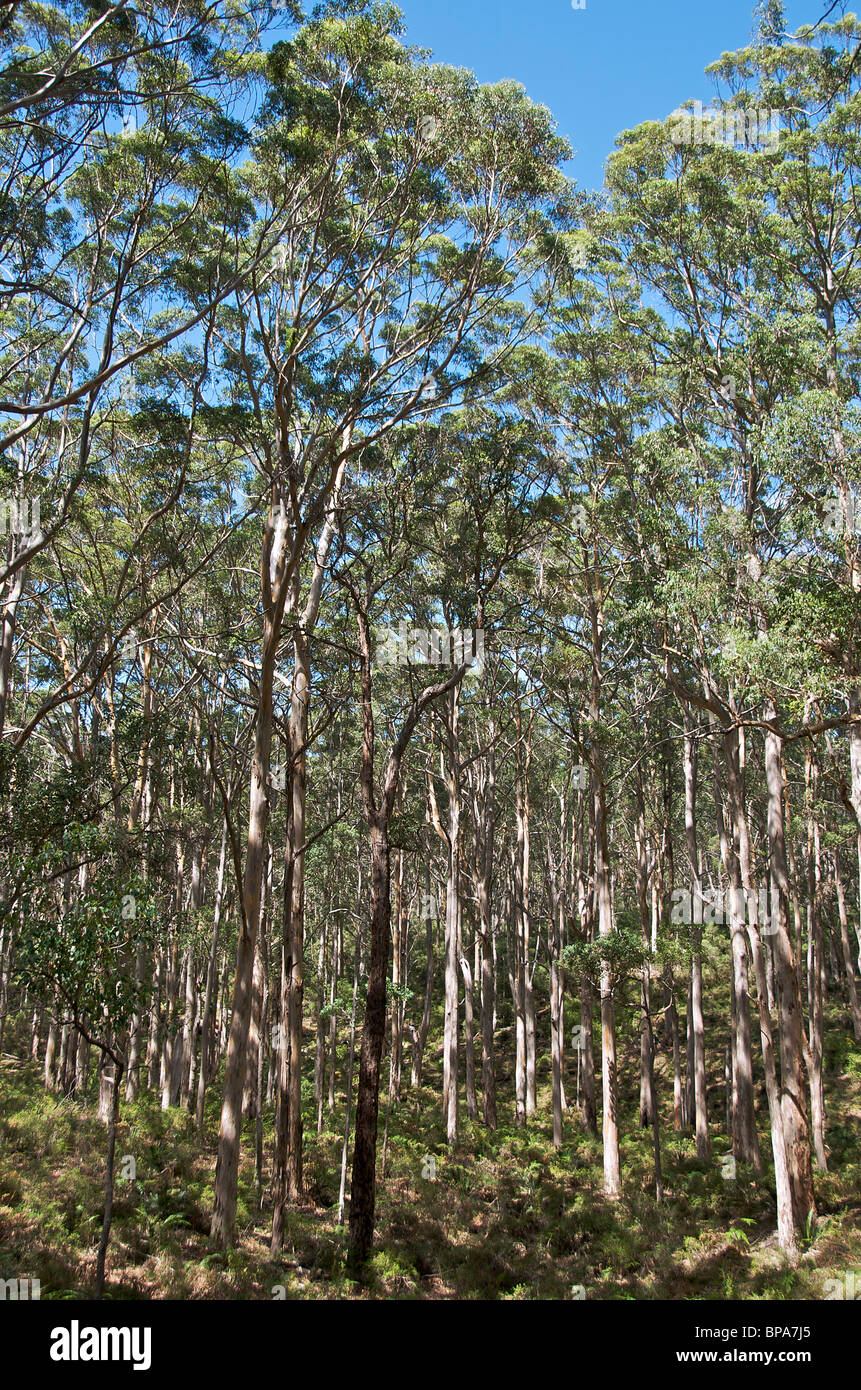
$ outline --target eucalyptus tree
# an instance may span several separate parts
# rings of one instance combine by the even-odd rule
[[[46,881],[40,893],[37,913],[28,919],[21,945],[18,978],[50,1005],[113,1066],[107,1115],[107,1141],[103,1220],[96,1267],[96,1298],[102,1298],[112,1219],[116,1138],[123,1073],[127,1064],[130,1034],[134,1017],[144,1008],[144,998],[134,967],[136,953],[152,936],[154,910],[139,879],[129,871],[128,844],[95,834],[98,846],[86,835],[81,843],[99,851],[84,887],[68,882],[72,874]]]
[[[513,686],[510,655],[527,620],[528,584],[521,584],[553,507],[549,495],[556,468],[538,431],[499,401],[494,407],[476,405],[445,417],[439,427],[419,429],[412,448],[428,499],[415,528],[414,544],[420,576],[415,593],[425,607],[422,620],[431,626],[438,621],[446,632],[482,630],[486,664],[480,684],[467,683],[434,707],[433,722],[440,732],[440,775],[428,767],[428,796],[432,823],[446,855],[445,1018],[443,1097],[448,1143],[457,1141],[459,1066],[458,975],[462,976],[465,994],[467,1108],[470,1119],[477,1117],[472,1031],[476,979],[463,941],[464,913],[463,871],[464,837],[470,811],[477,817],[470,827],[476,856],[474,890],[480,908],[476,930],[480,945],[480,1010],[482,1034],[482,1085],[486,1122],[495,1123],[493,1036],[493,931],[494,757],[509,710],[497,715],[497,707],[509,703]],[[468,573],[450,571],[451,552],[469,555]]]
[[[257,33],[257,22],[228,7],[180,3],[148,6],[146,14],[125,3],[90,12],[85,6],[15,6],[7,19],[0,134],[8,160],[0,235],[4,239],[6,278],[0,282],[3,323],[0,351],[1,411],[8,419],[1,443],[4,553],[0,570],[0,730],[5,717],[17,617],[30,567],[62,531],[77,494],[99,478],[97,456],[114,441],[123,406],[134,399],[134,375],[148,358],[200,326],[205,339],[213,307],[234,287],[244,268],[219,255],[225,234],[239,215],[230,166],[246,137],[230,109],[239,92],[239,55]],[[91,666],[103,644],[97,640],[85,663]],[[201,381],[193,395],[192,415],[201,398]],[[18,748],[29,729],[12,738]]]
[[[226,163],[239,148],[242,128],[229,116],[233,101],[248,94],[248,77],[237,60],[259,39],[260,26],[252,10],[195,0],[157,0],[140,8],[126,0],[98,8],[72,3],[9,6],[0,33],[0,139],[4,148],[3,216],[0,225],[5,269],[0,288],[5,307],[15,311],[4,325],[5,389],[15,393],[2,408],[20,420],[3,439],[3,447],[22,439],[59,411],[58,426],[76,419],[67,407],[91,398],[107,380],[147,353],[185,331],[181,319],[163,334],[119,344],[116,332],[137,296],[164,293],[166,267],[193,244],[203,200],[214,193],[208,214],[218,216]],[[142,271],[143,252],[150,258],[149,273]]]
[[[853,21],[818,39],[808,30],[726,56],[711,71],[730,82],[732,98],[706,127],[705,147],[679,141],[677,127],[644,127],[623,137],[609,174],[622,206],[624,247],[634,271],[663,301],[669,315],[658,348],[674,390],[664,397],[680,442],[700,477],[693,505],[688,580],[673,580],[673,637],[665,652],[670,685],[687,707],[704,710],[721,741],[727,810],[736,841],[722,840],[725,868],[735,889],[746,894],[750,959],[756,976],[778,1195],[780,1243],[789,1251],[815,1215],[806,1084],[810,1085],[818,1154],[821,1145],[821,1012],[813,990],[809,1042],[804,1034],[795,947],[789,929],[799,883],[785,813],[786,750],[795,739],[854,724],[851,689],[852,635],[820,588],[825,572],[816,558],[815,515],[823,467],[835,472],[844,513],[851,479],[849,396],[857,230],[854,214],[854,98],[832,79],[846,66]],[[762,729],[769,869],[776,910],[770,922],[758,909],[743,784],[743,723]],[[756,1161],[744,1028],[735,1040],[745,1096],[741,1152]],[[747,961],[741,947],[745,911],[732,911],[734,1003],[744,1005]],[[776,971],[780,1060],[779,1090],[773,1056],[765,965]],[[847,716],[835,712],[820,651],[829,651],[846,691]],[[852,590],[857,543],[841,533],[847,589]],[[782,127],[778,142],[756,131],[764,108]],[[812,976],[821,948],[814,905],[810,907]],[[825,711],[817,726],[804,713],[813,703]],[[834,619],[825,638],[816,631],[827,611]]]
[[[849,779],[843,798],[856,819],[858,852],[861,856],[861,708],[856,598],[861,590],[859,548],[857,391],[859,298],[859,257],[861,250],[857,195],[861,101],[856,60],[861,29],[852,15],[813,28],[807,26],[753,51],[725,55],[711,70],[733,90],[742,82],[757,84],[764,100],[781,113],[779,159],[769,162],[767,184],[781,246],[781,259],[806,296],[806,336],[812,341],[804,392],[776,421],[771,436],[788,450],[784,467],[801,533],[814,540],[824,568],[808,599],[819,634],[816,645],[834,678],[834,695],[846,701]],[[834,749],[845,750],[841,735]]]
[[[176,766],[175,748],[188,747],[195,723],[170,712],[171,699],[201,680],[201,659],[182,652],[189,635],[174,626],[184,588],[195,589],[203,607],[215,610],[219,573],[212,573],[212,558],[229,547],[237,528],[231,491],[237,478],[232,456],[215,441],[201,437],[194,398],[196,377],[191,363],[158,361],[134,408],[116,409],[112,425],[97,441],[92,479],[86,492],[76,497],[69,518],[51,546],[36,557],[20,605],[21,626],[10,664],[3,782],[8,791],[36,765],[51,785],[71,778],[92,787],[95,805],[85,798],[70,820],[104,817],[142,835],[142,873],[146,876],[151,836],[159,836],[158,805],[164,790],[165,763]],[[131,1094],[137,1085],[142,1029],[134,1027],[128,1069]],[[9,897],[10,906],[24,900],[31,887],[23,862]],[[42,824],[42,816],[9,826],[10,842]],[[148,952],[142,949],[138,959],[138,984],[142,987],[148,972]],[[197,836],[192,854],[197,865],[205,836]],[[194,506],[194,514],[177,505],[181,494]],[[175,939],[173,916],[168,916],[166,938]],[[74,845],[68,851],[70,869],[78,868]],[[186,1034],[183,1054],[190,1056],[191,1038]],[[156,942],[156,963],[163,950]]]
[[[281,226],[281,238],[273,269],[258,276],[225,317],[224,367],[233,380],[242,442],[257,469],[267,502],[261,561],[262,633],[244,887],[244,919],[239,948],[222,1120],[212,1235],[223,1244],[233,1241],[239,1149],[239,1108],[269,809],[273,680],[286,616],[300,646],[294,692],[304,680],[302,566],[309,554],[320,570],[336,498],[364,452],[410,418],[430,416],[498,362],[534,324],[525,296],[554,253],[546,230],[565,210],[568,186],[558,167],[567,147],[553,132],[545,109],[533,106],[514,83],[482,88],[465,72],[420,65],[398,39],[400,15],[386,6],[324,15],[304,26],[292,44],[275,46],[267,65],[268,93],[245,181],[265,227]],[[294,855],[295,960],[302,950],[300,857]],[[300,707],[293,727],[299,741],[306,716]],[[301,767],[291,755],[301,799]]]
[[[562,241],[569,267],[550,293],[550,355],[537,376],[537,387],[529,408],[555,442],[560,462],[560,515],[547,571],[558,645],[571,656],[555,668],[578,681],[564,699],[578,708],[565,719],[578,750],[578,776],[588,777],[590,800],[589,832],[594,854],[591,911],[607,951],[601,983],[604,1180],[606,1195],[616,1198],[621,1192],[615,1004],[611,949],[616,928],[611,888],[613,870],[608,839],[612,767],[623,752],[613,715],[616,691],[629,674],[629,655],[634,639],[621,618],[630,601],[628,586],[637,577],[631,563],[640,556],[638,483],[644,466],[637,449],[638,436],[650,424],[654,411],[654,390],[649,378],[653,363],[637,286],[620,263],[617,231],[610,216],[588,200],[581,205],[582,228]]]
[[[350,1262],[361,1269],[370,1253],[373,1238],[376,1194],[376,1156],[380,1067],[386,1019],[386,990],[391,928],[391,825],[408,749],[424,710],[458,688],[476,659],[472,632],[467,649],[463,634],[430,634],[430,640],[441,639],[434,664],[446,667],[430,685],[423,674],[426,642],[417,654],[416,628],[410,629],[403,641],[374,622],[377,613],[384,617],[396,596],[393,591],[409,561],[403,545],[409,538],[413,490],[409,476],[403,479],[370,486],[369,506],[359,509],[345,537],[347,561],[339,571],[339,582],[349,595],[357,625],[357,653],[361,694],[362,741],[360,771],[361,797],[371,850],[371,939],[368,984],[357,1097],[356,1126],[350,1202]],[[447,929],[447,972],[457,944],[457,920],[449,903],[447,922],[455,939],[454,948]],[[379,729],[385,727],[387,748],[378,787]],[[391,664],[395,667],[391,690],[384,704],[378,692]],[[381,665],[385,670],[382,682],[378,676]],[[397,645],[397,660],[389,661]]]

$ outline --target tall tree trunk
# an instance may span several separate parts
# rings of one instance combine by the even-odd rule
[[[821,852],[820,829],[814,810],[818,789],[818,771],[812,751],[809,746],[806,755],[806,776],[808,805],[807,894],[808,958],[807,965],[809,1033],[808,1040],[808,1064],[813,1147],[817,1169],[827,1172],[827,1159],[825,1147],[825,1110],[823,1085],[824,1017],[824,944],[821,909]]]
[[[414,700],[389,755],[382,791],[378,799],[375,789],[375,740],[368,614],[353,589],[359,630],[363,724],[361,778],[362,798],[370,839],[372,872],[370,961],[357,1097],[355,1142],[351,1187],[348,1260],[352,1268],[362,1268],[370,1253],[374,1229],[376,1193],[376,1154],[380,1069],[386,1022],[386,991],[390,929],[390,857],[388,828],[398,791],[403,758],[422,711],[434,699],[448,694],[462,679],[467,666],[459,666],[449,679],[425,690]],[[453,919],[455,949],[457,945],[457,917]],[[455,765],[453,775],[455,792],[459,781]],[[458,833],[451,835],[452,846],[458,846]],[[455,848],[454,867],[457,874],[457,856]]]
[[[497,1118],[494,1042],[495,978],[493,951],[493,864],[495,841],[495,765],[494,752],[492,746],[487,753],[481,791],[481,806],[476,811],[479,863],[477,882],[479,929],[481,941],[481,1022],[482,1044],[482,1103],[484,1124],[491,1129],[497,1128]],[[492,745],[495,729],[492,719],[487,733]]]
[[[401,996],[403,945],[405,923],[404,854],[398,850],[397,857],[395,907],[393,915],[392,969],[391,1043],[390,1092],[389,1108],[393,1100],[399,1099],[403,1021],[402,1000]]]
[[[376,1148],[378,1119],[379,1079],[386,1015],[386,978],[388,966],[390,894],[388,833],[385,824],[373,827],[371,836],[372,874],[371,944],[367,995],[360,1061],[350,1205],[350,1254],[353,1266],[362,1266],[370,1252],[374,1228],[376,1193]]]
[[[242,919],[239,932],[222,1105],[211,1234],[213,1241],[227,1249],[234,1243],[242,1116],[242,1101],[246,1067],[246,1054],[251,1015],[253,970],[262,901],[267,829],[270,809],[268,789],[273,721],[272,690],[278,631],[271,617],[267,617],[264,629],[264,656],[262,665],[249,803],[249,827],[242,892]]]
[[[620,1157],[617,1100],[617,1071],[614,982],[612,966],[606,958],[601,961],[602,1097],[603,1112],[602,1127],[605,1195],[613,1200],[621,1195]],[[609,938],[614,932],[607,856],[605,798],[603,770],[600,766],[594,773],[595,835],[595,884],[599,935],[602,940]]]
[[[352,1003],[350,1021],[346,1097],[344,1136],[343,1140],[339,1192],[338,1225],[343,1223],[349,1143],[351,1129],[354,1067],[356,1013],[361,954],[361,938],[360,925],[357,924],[354,965]]]
[[[443,1110],[446,1126],[447,1142],[451,1147],[457,1142],[459,1122],[459,984],[458,926],[460,914],[460,864],[461,800],[458,727],[459,717],[459,690],[453,689],[447,705],[445,777],[448,795],[448,826],[443,828],[437,808],[432,779],[428,779],[429,806],[434,827],[447,849],[448,862],[446,892],[445,939],[445,1003],[443,1049]]]
[[[108,1140],[106,1162],[105,1191],[105,1202],[101,1237],[97,1257],[95,1299],[102,1300],[104,1290],[106,1258],[110,1237],[112,1223],[116,1134],[119,1117],[120,1092],[123,1069],[122,1063],[117,1060],[115,1064],[108,1129]]]
[[[325,958],[326,934],[326,918],[324,914],[321,923],[318,951],[317,974],[317,1020],[315,1046],[314,1085],[315,1103],[317,1115],[316,1130],[318,1136],[322,1133],[323,1123],[323,1108],[326,1031],[324,1010],[326,1001]]]
[[[200,1058],[196,1105],[196,1123],[198,1134],[203,1133],[205,1095],[210,1077],[210,1035],[212,1026],[214,995],[216,984],[218,947],[223,896],[227,845],[227,823],[223,818],[219,863],[213,912],[213,925],[207,969],[204,1006],[201,1031]]]
[[[836,848],[833,853],[835,880],[840,928],[840,939],[846,982],[847,993],[854,1036],[856,1041],[861,1041],[861,1008],[857,984],[855,963],[849,937],[846,898],[842,875],[839,852]]]
[[[727,774],[729,811],[735,835],[740,873],[747,899],[748,937],[756,985],[760,1032],[775,1174],[778,1238],[781,1249],[791,1257],[797,1253],[793,1215],[792,1195],[773,1040],[771,1014],[769,1009],[765,967],[760,934],[759,896],[756,887],[744,799],[744,739],[741,731],[724,740],[725,763]]]
[[[332,1011],[329,1022],[329,1059],[327,1105],[330,1114],[334,1113],[337,1057],[337,1017],[335,1007],[338,981],[340,977],[341,968],[343,930],[341,924],[343,916],[339,915],[335,927],[333,949],[332,977],[330,983],[330,1007]]]
[[[650,972],[647,965],[643,971],[641,982],[640,1074],[639,1123],[643,1129],[655,1122],[655,1107],[653,1089],[654,1070],[651,1033],[650,982]],[[635,781],[636,804],[635,811],[635,864],[637,897],[642,938],[646,948],[650,947],[650,918],[648,894],[649,878],[644,795],[640,770]]]
[[[425,893],[423,903],[423,913],[425,921],[426,956],[425,985],[422,1019],[418,1031],[414,1036],[412,1056],[411,1085],[416,1089],[421,1087],[424,1055],[431,1019],[434,966],[433,935],[434,918],[431,914],[430,869],[426,861],[425,870]]]
[[[300,632],[294,641],[294,674],[290,728],[292,813],[290,831],[294,854],[289,917],[289,945],[287,975],[287,1028],[289,1053],[287,1114],[286,1197],[294,1201],[301,1195],[303,1182],[302,1073],[302,1040],[304,984],[305,855],[304,844],[306,833],[306,746],[308,738],[310,663],[306,636]]]
[[[690,1023],[693,1033],[694,1055],[694,1096],[697,1154],[700,1159],[707,1159],[712,1154],[708,1127],[706,1065],[702,989],[701,925],[702,917],[702,889],[696,828],[696,794],[697,760],[693,727],[687,707],[683,705],[684,725],[685,826],[686,845],[691,878],[693,907],[691,981],[691,1006]]]
[[[595,1094],[593,986],[588,971],[581,974],[579,986],[580,1008],[580,1027],[576,1057],[581,1124],[588,1133],[597,1134],[597,1110]],[[580,845],[580,857],[577,868],[578,913],[581,939],[586,943],[594,941],[594,895],[587,884],[588,872],[584,872],[582,857],[582,834],[578,834]],[[594,823],[594,804],[592,798],[586,798],[586,817],[591,833]],[[594,859],[595,837],[590,833],[588,837],[589,857],[594,877]]]
[[[715,789],[715,808],[722,859],[729,884],[730,923],[733,995],[735,1015],[732,1042],[732,1140],[733,1154],[739,1161],[751,1164],[758,1173],[762,1169],[755,1117],[749,989],[747,939],[745,928],[746,902],[735,842],[728,832],[722,805],[722,795],[717,742],[714,747]],[[731,732],[724,731],[722,740],[725,760],[736,759],[737,740]]]
[[[0,736],[4,733],[12,671],[12,655],[15,636],[17,607],[23,592],[29,565],[24,563],[15,572],[10,581],[8,592],[3,598],[2,617],[0,621]]]
[[[815,1215],[810,1139],[804,1068],[803,1025],[798,975],[788,928],[789,885],[786,858],[783,801],[782,742],[776,731],[777,708],[770,696],[765,703],[764,717],[769,726],[765,739],[765,760],[768,801],[768,835],[773,895],[777,894],[777,911],[772,920],[777,999],[781,1072],[781,1108],[796,1229],[806,1234]]]
[[[562,985],[561,964],[562,916],[564,911],[559,873],[553,862],[549,840],[547,846],[547,859],[550,929],[548,942],[550,957],[551,1062],[553,1126],[553,1143],[556,1150],[561,1147],[563,1138],[562,1047]]]
[[[466,1094],[468,1119],[475,1120],[479,1116],[476,1095],[476,1074],[475,1063],[473,979],[467,952],[463,949],[462,936],[462,901],[459,905],[458,940],[458,952],[461,970],[464,981],[464,1042]]]

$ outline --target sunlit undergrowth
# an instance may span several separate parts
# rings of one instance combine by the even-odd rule
[[[623,1127],[624,1191],[617,1204],[603,1198],[600,1139],[581,1131],[570,1095],[565,1143],[553,1151],[548,1085],[539,1089],[539,1111],[522,1130],[503,1109],[496,1132],[464,1119],[458,1148],[447,1150],[435,1076],[418,1093],[406,1089],[390,1117],[385,1179],[379,1183],[376,1252],[364,1287],[346,1277],[346,1230],[338,1224],[338,1186],[343,1127],[343,1097],[317,1137],[312,1114],[306,1114],[305,1201],[289,1209],[282,1259],[270,1260],[269,1160],[274,1115],[266,1111],[261,1208],[254,1171],[252,1127],[247,1128],[240,1187],[238,1246],[230,1255],[213,1252],[208,1238],[218,1112],[218,1086],[210,1090],[204,1146],[198,1146],[192,1117],[147,1098],[123,1107],[117,1151],[117,1187],[108,1298],[270,1299],[274,1298],[677,1299],[817,1299],[827,1296],[826,1282],[861,1268],[861,1050],[845,1032],[828,1032],[829,1172],[816,1174],[818,1223],[794,1267],[778,1252],[774,1232],[774,1190],[764,1103],[759,1112],[763,1175],[739,1165],[735,1181],[722,1176],[730,1142],[714,1124],[712,1162],[698,1161],[691,1134],[674,1134],[665,1114],[672,1079],[660,1074],[664,1201],[654,1202],[652,1131]],[[92,1098],[86,1104],[42,1094],[38,1068],[5,1060],[0,1072],[0,1277],[39,1278],[42,1300],[91,1297],[102,1205],[104,1134]],[[622,1075],[623,1114],[636,1115],[634,1056]],[[723,1098],[718,1076],[709,1076],[713,1119],[718,1120]]]

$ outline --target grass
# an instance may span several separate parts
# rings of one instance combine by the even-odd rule
[[[662,1127],[665,1198],[660,1208],[654,1201],[651,1132],[635,1129],[638,1078],[636,1042],[626,1048],[621,1075],[623,1194],[616,1203],[603,1198],[600,1140],[581,1131],[572,1107],[565,1120],[565,1144],[553,1152],[549,1084],[541,1073],[537,1114],[520,1130],[503,1104],[496,1132],[464,1119],[457,1148],[447,1149],[436,1075],[418,1093],[406,1089],[390,1120],[386,1178],[378,1186],[376,1251],[362,1286],[345,1272],[346,1232],[337,1222],[343,1100],[317,1137],[310,1111],[306,1116],[305,1199],[288,1210],[282,1258],[269,1256],[268,1172],[264,1173],[262,1211],[255,1195],[252,1129],[246,1130],[239,1191],[237,1248],[228,1254],[214,1253],[208,1240],[219,1104],[218,1086],[211,1088],[202,1146],[186,1111],[162,1111],[151,1096],[123,1108],[117,1146],[117,1187],[106,1296],[115,1299],[567,1299],[584,1289],[586,1299],[796,1300],[825,1298],[827,1281],[861,1269],[861,1052],[836,1014],[827,1027],[826,1090],[830,1171],[816,1175],[818,1225],[793,1266],[776,1248],[773,1174],[767,1162],[761,1177],[739,1165],[736,1181],[723,1178],[720,1161],[730,1148],[722,1123],[721,1046],[709,1047],[716,1071],[709,1079],[714,1159],[700,1162],[691,1136]],[[42,1299],[84,1298],[92,1295],[101,1214],[105,1135],[92,1098],[83,1103],[42,1093],[40,1068],[5,1058],[0,1066],[0,1278],[39,1278]],[[665,1114],[672,1084],[661,1056],[657,1082]],[[763,1159],[770,1159],[764,1100],[757,1106]],[[266,1160],[271,1155],[272,1107],[265,1114]],[[512,1090],[501,1058],[500,1097]]]

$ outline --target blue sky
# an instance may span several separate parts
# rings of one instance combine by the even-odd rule
[[[406,0],[396,0],[407,19],[407,41],[433,50],[436,60],[472,69],[482,82],[513,78],[523,83],[532,99],[548,105],[577,153],[569,171],[581,186],[597,188],[603,183],[603,165],[618,132],[649,119],[663,119],[684,100],[700,99],[707,106],[714,94],[713,83],[703,75],[705,67],[725,52],[745,46],[750,38],[755,0],[724,0],[716,5],[699,0],[586,0],[586,9],[574,11],[568,0]],[[817,22],[829,0],[789,0],[785,7],[789,28]]]

